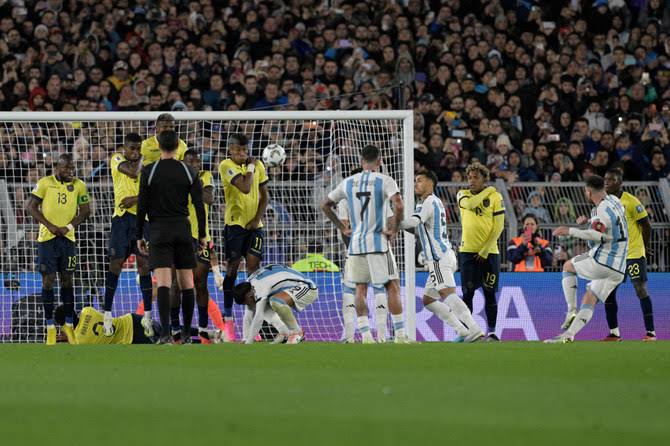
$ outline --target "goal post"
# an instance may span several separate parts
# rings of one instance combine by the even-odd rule
[[[245,133],[250,139],[250,154],[259,159],[266,144],[277,143],[285,147],[288,157],[283,168],[268,168],[270,203],[265,217],[266,243],[263,264],[282,262],[290,266],[315,247],[322,249],[325,257],[343,267],[345,250],[334,229],[318,208],[318,202],[358,165],[360,150],[367,144],[379,145],[383,159],[382,171],[395,179],[400,188],[405,205],[405,216],[411,215],[414,205],[413,180],[413,111],[377,111],[198,112],[174,112],[178,133],[188,146],[201,153],[205,169],[213,172],[216,200],[210,211],[210,228],[219,258],[223,263],[223,193],[217,171],[219,162],[226,157],[227,138],[234,133]],[[108,158],[120,148],[127,133],[136,132],[144,139],[153,136],[155,120],[162,112],[0,112],[0,172],[4,173],[0,202],[2,229],[0,236],[0,342],[40,342],[43,332],[43,316],[40,301],[41,280],[37,269],[36,224],[23,210],[23,204],[38,178],[50,174],[58,153],[71,153],[75,160],[76,176],[86,183],[92,198],[93,216],[77,230],[79,264],[75,277],[76,306],[93,305],[101,309],[107,258],[107,243],[113,210],[113,192]],[[340,274],[321,271],[308,272],[320,288],[320,299],[297,317],[310,341],[338,341],[342,332]],[[408,335],[415,340],[416,314],[414,237],[405,233],[398,236],[394,248],[401,274],[401,286]],[[113,312],[115,316],[134,311],[140,299],[133,257],[125,265],[116,295]],[[209,295],[222,307],[223,298],[210,277]],[[242,309],[236,307],[235,318],[241,322]],[[238,280],[246,276],[241,271]]]

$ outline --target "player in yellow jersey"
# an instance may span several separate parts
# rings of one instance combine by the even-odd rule
[[[612,168],[607,171],[604,179],[606,192],[619,198],[624,207],[628,230],[628,251],[626,263],[626,276],[630,278],[641,306],[646,333],[642,341],[655,341],[656,337],[653,318],[653,310],[652,303],[647,290],[647,268],[646,255],[650,253],[651,226],[646,209],[635,196],[622,190],[623,172],[617,168]],[[621,341],[617,318],[618,306],[616,300],[616,287],[605,301],[605,308],[610,334],[603,340],[610,341]]]
[[[196,298],[198,309],[198,330],[202,343],[209,343],[208,333],[207,329],[208,325],[209,298],[208,283],[208,276],[211,267],[214,274],[216,286],[222,288],[224,279],[219,268],[216,254],[209,230],[209,208],[214,201],[214,191],[212,175],[210,171],[202,170],[202,163],[197,150],[188,150],[184,156],[184,162],[193,168],[202,184],[203,192],[203,199],[205,211],[207,248],[200,250],[199,247],[197,225],[197,219],[194,206],[189,202],[189,218],[194,246],[196,247],[197,259],[197,264],[193,271],[194,275],[194,283],[196,291]]]
[[[142,166],[140,160],[140,146],[142,142],[140,135],[136,133],[129,133],[125,138],[122,152],[113,153],[110,160],[110,167],[114,190],[114,200],[115,204],[108,247],[109,268],[106,274],[104,304],[104,324],[103,331],[106,336],[112,336],[112,306],[123,264],[131,254],[135,254],[140,281],[140,287],[145,305],[145,316],[144,323],[147,336],[153,336],[151,320],[151,301],[152,285],[148,259],[140,254],[137,248],[135,232],[136,225],[137,203],[139,191],[139,174]]]
[[[90,199],[84,182],[74,177],[74,164],[71,155],[64,154],[59,157],[53,175],[41,178],[26,201],[25,210],[40,224],[38,240],[38,258],[39,270],[42,277],[42,298],[47,328],[47,345],[54,345],[56,341],[56,330],[54,322],[54,284],[57,273],[60,280],[60,296],[64,305],[65,317],[63,329],[70,343],[75,343],[73,328],[74,304],[73,277],[77,262],[75,228],[90,216]]]
[[[248,138],[242,134],[233,134],[228,141],[228,150],[230,158],[223,160],[219,166],[219,174],[223,184],[226,207],[225,216],[225,253],[227,264],[226,273],[223,285],[224,293],[224,318],[226,325],[225,333],[230,341],[234,340],[234,330],[232,314],[234,285],[241,260],[245,258],[247,274],[251,274],[258,269],[262,258],[263,242],[264,237],[261,219],[265,212],[269,199],[267,187],[268,178],[263,163],[248,156]]]
[[[103,333],[104,318],[103,314],[91,306],[83,308],[78,316],[76,314],[74,319],[75,325],[74,334],[78,345],[85,345],[118,344],[124,345],[137,344],[151,344],[155,342],[155,338],[146,336],[146,331],[142,325],[142,317],[138,315],[129,313],[119,317],[113,318],[112,325],[112,335],[107,335]],[[57,322],[62,321],[64,317],[63,306],[58,306],[55,311],[55,318]],[[156,321],[152,323],[156,326],[151,331],[159,331],[159,325]]]
[[[496,292],[498,288],[500,269],[500,256],[497,242],[503,230],[505,210],[501,194],[492,186],[486,187],[486,183],[489,179],[489,170],[480,163],[473,163],[467,167],[466,172],[469,189],[460,190],[457,195],[458,204],[460,211],[462,230],[462,240],[459,251],[459,258],[463,295],[463,299],[472,313],[472,302],[476,288],[481,287],[485,298],[485,310],[489,333],[486,340],[491,341],[498,341],[499,337],[495,333],[497,314]]]
[[[166,130],[176,131],[176,122],[174,117],[168,113],[163,113],[157,117],[155,127],[156,131],[155,135],[143,141],[141,146],[142,164],[146,166],[151,163],[158,161],[160,157],[160,150],[157,135]],[[177,160],[182,160],[187,148],[185,142],[181,139],[179,139],[176,157]]]

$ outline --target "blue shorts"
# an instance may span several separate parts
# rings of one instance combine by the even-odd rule
[[[477,253],[470,253],[460,252],[458,255],[459,258],[461,281],[463,292],[475,290],[480,287],[486,290],[497,292],[500,273],[500,254],[490,254],[484,262],[478,262],[475,257]]]
[[[108,244],[108,255],[110,259],[126,259],[132,254],[138,254],[137,250],[136,235],[136,216],[126,212],[123,216],[112,217],[112,222],[110,236]],[[148,223],[144,224],[144,232],[145,240],[148,240]]]
[[[631,282],[648,282],[647,269],[647,263],[645,257],[641,257],[636,259],[628,259],[627,262],[626,272],[624,280],[626,280],[626,278],[630,278]]]
[[[248,230],[238,225],[226,226],[224,230],[225,244],[224,248],[227,261],[234,261],[249,254],[262,259],[264,232],[262,229],[258,229]]]
[[[40,274],[63,273],[70,273],[75,272],[77,261],[76,243],[67,238],[63,237],[56,237],[47,241],[38,243],[38,262]]]

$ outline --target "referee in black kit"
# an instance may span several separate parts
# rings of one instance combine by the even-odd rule
[[[182,339],[186,343],[190,338],[190,328],[194,310],[195,297],[192,270],[196,265],[196,261],[188,215],[189,193],[196,212],[200,247],[206,248],[205,227],[205,212],[202,199],[202,189],[196,173],[184,163],[175,159],[179,141],[177,133],[171,130],[160,132],[158,138],[161,159],[144,167],[141,172],[137,213],[137,242],[140,253],[149,256],[149,262],[157,281],[157,298],[161,327],[160,344],[168,344],[173,342],[170,333],[170,289],[172,282],[172,266],[176,269],[177,280],[182,294],[182,304],[184,321]],[[147,214],[150,222],[149,233],[151,244],[149,249],[143,235],[143,228]]]

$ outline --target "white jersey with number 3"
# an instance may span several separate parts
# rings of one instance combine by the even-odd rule
[[[590,248],[589,255],[599,264],[605,266],[621,273],[625,273],[626,261],[628,246],[628,227],[624,208],[619,199],[613,195],[608,195],[592,210],[591,227],[598,230],[604,234],[599,242]]]
[[[446,218],[446,212],[440,199],[433,194],[418,204],[413,215],[421,221],[417,228],[417,230],[425,256],[430,261],[438,261],[445,257],[452,249],[447,233]]]
[[[336,203],[346,199],[348,209],[348,213],[352,231],[348,254],[353,255],[358,255],[374,253],[384,253],[388,251],[388,242],[383,233],[386,224],[387,210],[387,204],[390,198],[400,192],[396,182],[389,176],[377,172],[365,171],[346,178],[328,196],[330,200]]]

